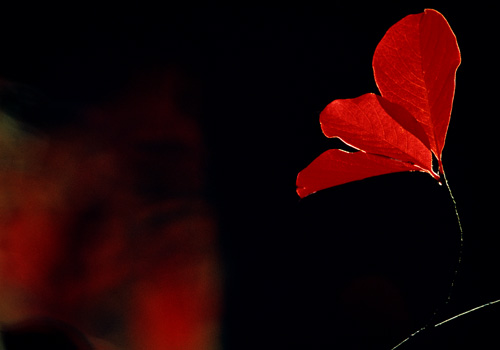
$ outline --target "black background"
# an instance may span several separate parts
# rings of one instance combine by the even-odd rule
[[[136,71],[174,64],[200,82],[201,94],[194,103],[199,104],[209,155],[209,194],[220,216],[222,253],[225,265],[225,309],[223,321],[224,349],[389,349],[428,321],[435,308],[444,303],[457,259],[459,233],[453,206],[446,189],[426,174],[406,173],[382,176],[329,189],[300,200],[295,193],[295,175],[323,151],[338,145],[322,136],[318,121],[319,112],[334,98],[352,98],[368,92],[377,92],[371,67],[372,52],[388,28],[406,15],[433,8],[444,14],[456,34],[462,55],[462,64],[458,71],[454,108],[443,157],[445,170],[457,201],[465,236],[463,260],[451,303],[439,320],[500,297],[497,278],[499,272],[496,163],[498,67],[497,50],[498,33],[491,8],[456,1],[453,6],[416,1],[392,4],[256,7],[145,7],[24,9],[16,12],[4,11],[0,23],[0,77],[37,88],[56,102],[61,109],[76,110],[104,101]],[[496,336],[500,324],[498,306],[492,306],[420,335],[403,347],[407,349],[485,348],[499,346]],[[31,120],[38,125],[72,122],[70,117],[51,120]]]

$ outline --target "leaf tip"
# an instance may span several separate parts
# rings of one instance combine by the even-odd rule
[[[306,187],[297,187],[296,190],[297,195],[302,199],[306,197],[307,195],[308,197],[308,194],[305,188]]]
[[[302,172],[299,172],[296,179],[296,192],[298,196],[302,199],[316,192],[318,191],[316,190],[312,190],[310,186],[305,185],[301,175],[302,175]]]

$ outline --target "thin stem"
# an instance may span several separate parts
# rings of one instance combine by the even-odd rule
[[[493,301],[492,301],[473,308],[461,313],[451,317],[434,325],[433,328],[436,328],[441,326],[449,322],[457,319],[470,313],[477,311],[481,309],[495,304],[500,303],[500,299],[497,300]],[[390,350],[394,350],[396,349],[405,343],[410,339],[421,332],[427,329],[428,327],[429,326],[425,326],[416,331],[409,336],[394,347]]]
[[[445,173],[441,167],[441,171],[443,175],[444,182],[448,190],[451,199],[453,203],[455,214],[457,221],[459,229],[460,234],[459,239],[460,240],[459,245],[458,259],[456,265],[453,277],[450,286],[449,290],[448,295],[444,304],[443,307],[446,307],[449,303],[451,299],[453,290],[455,286],[459,270],[462,260],[463,251],[464,245],[464,235],[462,226],[460,218],[457,207],[457,204],[452,192]],[[441,309],[436,309],[429,323],[436,317],[440,310]]]
[[[394,350],[398,348],[405,343],[410,339],[419,333],[423,331],[427,328],[427,325],[419,329],[413,333],[405,339],[392,348],[391,350]]]
[[[500,302],[500,299],[497,300],[493,301],[492,301],[466,311],[456,315],[441,322],[434,325],[434,328],[438,327],[451,321],[458,318],[470,313],[478,310],[483,308]]]
[[[455,213],[456,216],[460,234],[459,238],[460,240],[459,247],[458,260],[454,272],[448,293],[447,297],[443,306],[446,307],[449,303],[451,299],[452,293],[455,286],[458,273],[462,260],[463,251],[464,243],[464,237],[463,230],[460,218],[457,207],[457,204],[452,192],[444,171],[442,165],[440,165],[440,171],[443,175],[444,182],[446,186],[453,204]],[[441,309],[442,308],[436,308],[436,309],[426,325],[413,333],[390,350],[395,350],[408,341],[408,340],[421,332],[426,330],[436,317]],[[433,327],[437,327],[456,318],[486,306],[490,305],[499,301],[497,301],[488,303],[481,306],[465,312],[439,323],[434,325]]]

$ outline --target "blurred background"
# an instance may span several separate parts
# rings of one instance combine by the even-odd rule
[[[388,349],[422,326],[446,298],[459,251],[459,231],[449,194],[428,175],[412,173],[391,174],[332,188],[300,200],[295,191],[295,176],[323,151],[340,145],[322,136],[318,113],[331,101],[377,91],[370,66],[375,47],[389,27],[405,16],[433,7],[446,17],[457,37],[462,56],[452,117],[443,157],[445,171],[457,201],[465,236],[463,259],[451,303],[437,318],[443,319],[500,297],[496,277],[500,268],[494,151],[496,146],[495,105],[498,66],[494,46],[498,32],[488,7],[415,1],[389,4],[353,5],[334,2],[327,6],[243,7],[168,7],[59,8],[5,12],[0,25],[0,100],[2,111],[2,165],[1,302],[0,319],[6,327],[28,318],[47,316],[68,322],[105,348],[144,349],[234,349],[277,348]],[[496,341],[500,312],[495,305],[416,337],[404,348],[478,348]]]

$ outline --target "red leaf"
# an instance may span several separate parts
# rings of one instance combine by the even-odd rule
[[[362,151],[352,153],[337,149],[332,149],[323,153],[308,166],[300,172],[297,178],[297,193],[302,199],[308,195],[323,189],[374,176],[398,172],[409,171],[417,171],[421,169],[410,163],[399,161],[381,156],[369,154]]]
[[[354,99],[336,100],[329,104],[321,114],[320,119],[323,132],[327,137],[338,137],[348,144],[362,151],[353,153],[336,150],[326,151],[297,176],[297,192],[301,198],[322,189],[373,176],[403,171],[422,171],[430,174],[439,181],[439,175],[432,170],[432,152],[437,157],[440,172],[443,172],[442,153],[451,113],[455,87],[455,75],[460,62],[460,54],[455,36],[445,18],[436,10],[426,10],[422,13],[407,16],[390,28],[377,46],[373,60],[374,77],[382,95],[366,94]]]
[[[428,148],[414,135],[393,119],[386,109],[395,110],[396,108],[382,97],[369,93],[354,99],[336,100],[330,103],[321,113],[320,120],[323,132],[328,137],[337,137],[353,147],[364,151],[368,153],[381,155],[418,165],[423,169],[432,174],[432,156]]]
[[[438,12],[434,10],[425,10],[425,12],[414,15],[409,15],[391,27],[376,48],[373,59],[373,65],[375,80],[382,95],[386,99],[407,109],[422,126],[428,138],[431,150],[435,155],[442,171],[441,156],[450,119],[455,87],[455,75],[460,62],[460,53],[455,36],[445,18]]]

